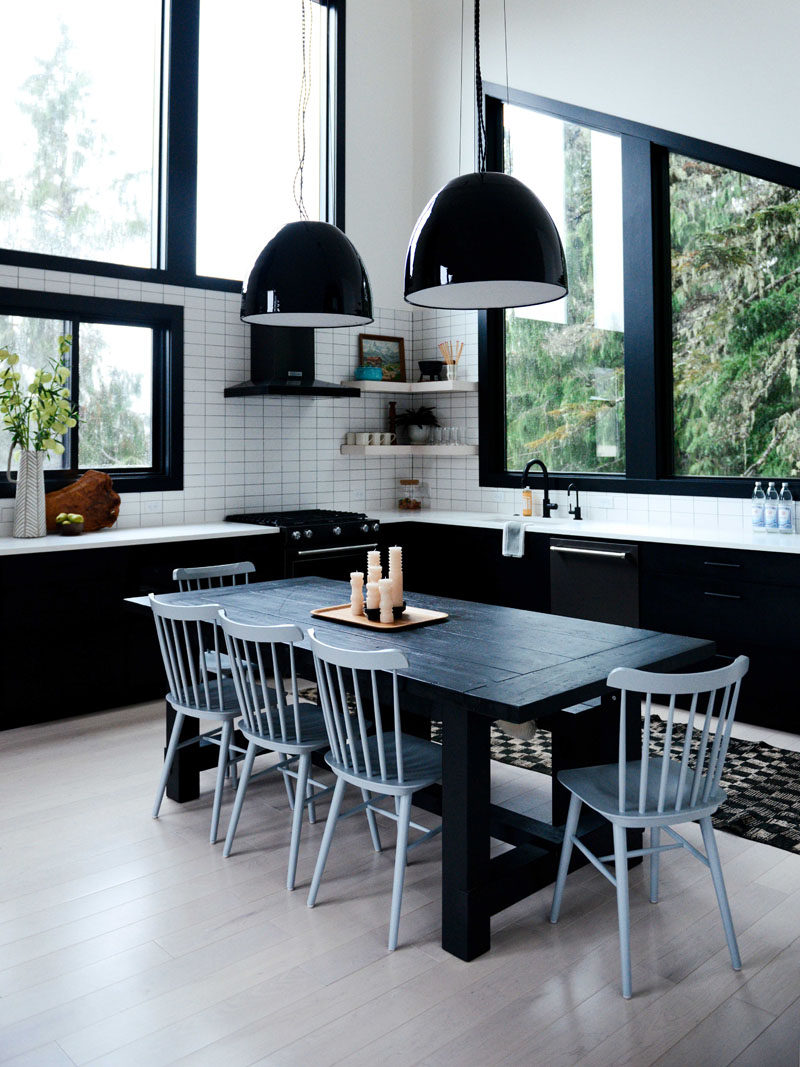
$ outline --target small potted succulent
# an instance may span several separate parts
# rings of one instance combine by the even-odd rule
[[[430,428],[439,425],[434,409],[429,407],[422,406],[417,409],[412,409],[399,413],[396,418],[396,426],[405,427],[408,434],[409,442],[413,444],[424,444],[428,439]]]
[[[76,513],[62,513],[57,514],[55,521],[59,529],[60,534],[67,536],[76,536],[84,532],[84,515]]]

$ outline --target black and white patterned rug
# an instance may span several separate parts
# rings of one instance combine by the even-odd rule
[[[731,834],[800,854],[800,752],[784,750],[764,743],[731,738],[722,783],[728,799],[713,817],[714,826]],[[531,740],[523,741],[509,736],[493,725],[491,736],[491,756],[496,761],[551,775],[551,755],[550,732],[540,728]],[[675,724],[671,747],[673,757],[680,759],[685,735],[684,726]],[[663,743],[665,724],[654,717],[650,742],[654,747]],[[300,691],[301,698],[316,701],[316,687],[310,686]],[[434,741],[441,742],[441,723],[433,722],[431,736]]]

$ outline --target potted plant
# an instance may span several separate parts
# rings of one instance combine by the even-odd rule
[[[398,414],[396,418],[396,425],[406,428],[410,444],[424,444],[428,438],[430,427],[439,425],[438,421],[433,408],[422,406],[417,409],[409,409]]]
[[[77,423],[77,411],[72,408],[67,382],[71,373],[65,359],[71,344],[71,337],[61,336],[58,341],[59,351],[44,367],[34,371],[29,384],[24,384],[18,366],[20,356],[0,347],[0,425],[12,436],[8,459],[7,478],[12,482],[11,465],[15,448],[20,452],[18,472],[13,535],[17,537],[44,537],[46,532],[43,467],[47,453],[63,454],[64,447],[59,438]]]

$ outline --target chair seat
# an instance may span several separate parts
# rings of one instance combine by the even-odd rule
[[[690,806],[692,774],[688,773],[681,795],[681,810],[675,812],[680,772],[680,762],[669,761],[664,811],[658,812],[658,805],[662,760],[651,758],[648,762],[648,785],[644,812],[639,812],[639,784],[642,765],[641,761],[629,762],[626,768],[626,796],[628,811],[619,812],[619,777],[618,763],[559,771],[558,780],[585,803],[614,823],[630,827],[679,823],[701,818],[715,811],[726,798],[726,793],[720,788],[712,791],[707,801]]]
[[[329,744],[322,711],[314,705],[300,704],[300,728],[301,740],[297,741],[293,708],[290,704],[285,708],[286,736],[284,740],[277,736],[273,739],[269,737],[267,718],[265,712],[260,712],[260,718],[263,725],[264,735],[249,729],[242,719],[237,723],[237,727],[246,738],[257,743],[263,748],[292,755],[297,753],[326,749]],[[276,706],[273,704],[272,715],[273,725],[276,731],[276,735],[280,733],[280,723]]]
[[[366,774],[363,747],[360,740],[356,741],[358,773],[335,761],[331,752],[326,753],[325,761],[336,774],[355,785],[364,786],[373,791],[397,794],[405,792],[412,792],[433,784],[442,778],[442,750],[440,745],[409,735],[402,734],[403,772],[403,782],[399,782],[394,734],[384,734],[387,780],[381,781],[377,738],[373,737],[368,738],[367,747],[373,774],[372,778]]]

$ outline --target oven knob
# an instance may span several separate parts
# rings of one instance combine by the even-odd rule
[[[313,533],[311,529],[307,529],[303,531],[304,536],[306,539],[310,539],[313,537]]]
[[[292,539],[297,540],[299,540],[302,536],[300,531],[298,530],[294,530],[291,535]]]
[[[342,532],[341,526],[337,526],[333,528],[332,532],[334,536],[340,536]]]
[[[375,522],[372,527],[373,532],[378,532],[380,528],[380,526],[379,522]]]
[[[367,533],[369,532],[369,526],[367,523],[363,523],[360,528],[362,532]]]

